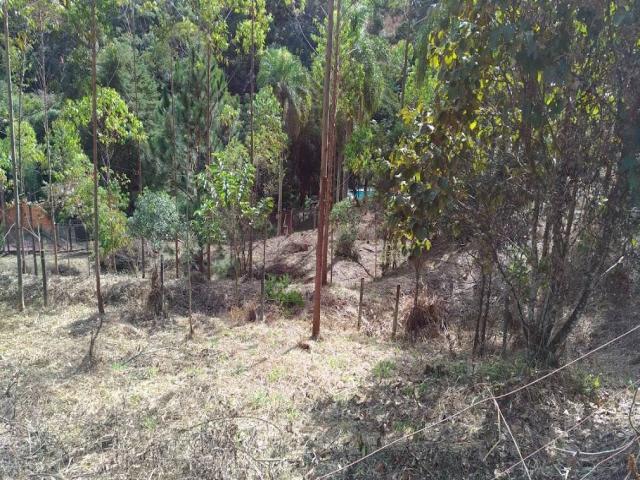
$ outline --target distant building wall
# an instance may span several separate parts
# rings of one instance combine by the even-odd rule
[[[48,233],[53,233],[53,223],[49,215],[40,203],[32,203],[22,200],[20,206],[20,215],[23,226],[31,226],[35,231],[39,227],[44,231]],[[7,204],[6,209],[7,226],[14,224],[16,219],[16,211],[14,204]]]

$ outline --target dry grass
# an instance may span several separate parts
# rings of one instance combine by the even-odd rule
[[[242,306],[236,306],[233,280],[197,283],[194,294],[196,336],[187,340],[186,291],[182,279],[166,281],[171,317],[165,321],[148,317],[144,308],[151,282],[132,275],[104,275],[108,313],[97,343],[97,363],[89,370],[83,362],[96,323],[92,278],[86,275],[86,259],[70,258],[69,268],[82,272],[77,276],[61,276],[51,279],[53,306],[46,310],[40,305],[39,279],[26,275],[28,311],[20,316],[14,311],[15,285],[12,259],[0,258],[0,478],[90,478],[293,479],[317,477],[463,407],[484,394],[487,384],[498,394],[540,374],[525,367],[517,357],[474,364],[468,357],[470,293],[474,280],[463,255],[438,257],[427,264],[426,290],[445,304],[447,335],[418,342],[389,341],[396,283],[401,285],[401,319],[411,306],[412,278],[409,269],[373,282],[363,271],[373,270],[370,256],[364,254],[363,265],[341,261],[334,272],[334,285],[324,292],[322,340],[310,343],[309,309],[287,319],[273,306],[268,306],[265,323],[246,321],[248,312],[255,308],[259,282],[241,282],[239,294]],[[601,410],[555,449],[547,449],[528,463],[534,478],[558,478],[558,471],[569,468],[577,479],[595,463],[591,457],[574,459],[567,450],[596,451],[614,447],[630,434],[627,419],[631,399],[628,382],[639,377],[640,367],[630,361],[637,356],[637,336],[617,350],[603,353],[570,374],[521,393],[500,406],[524,453],[531,452],[600,406]],[[371,479],[486,479],[518,459],[509,440],[498,431],[493,406],[489,404],[398,444],[335,478]],[[574,339],[579,350],[595,346],[607,331],[617,331],[638,315],[632,310],[602,309]],[[297,253],[280,256],[289,239],[270,239],[268,265],[287,263],[303,272],[294,280],[311,306],[312,286],[307,283],[315,251],[293,248]],[[625,459],[621,457],[591,478],[604,479],[625,478]],[[361,332],[356,331],[359,277],[367,277]],[[310,232],[291,236],[298,245],[313,240]]]

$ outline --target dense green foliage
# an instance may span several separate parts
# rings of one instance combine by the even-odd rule
[[[633,211],[640,197],[639,139],[640,5],[632,0],[410,1],[341,2],[336,25],[331,111],[326,113],[336,160],[331,180],[336,202],[332,219],[338,231],[338,254],[354,257],[357,218],[347,197],[348,189],[374,188],[376,210],[384,220],[385,259],[391,249],[401,250],[418,268],[434,240],[441,238],[465,244],[476,252],[483,279],[499,276],[517,311],[519,326],[530,354],[549,361],[556,357],[604,272],[638,232]],[[9,1],[10,40],[18,171],[13,173],[9,156],[7,92],[0,93],[0,191],[3,200],[12,194],[19,176],[20,196],[41,200],[61,218],[78,217],[91,231],[92,191],[92,112],[90,54],[94,32],[97,40],[97,124],[100,244],[106,255],[125,245],[130,235],[146,237],[157,249],[163,240],[182,240],[188,256],[202,258],[212,243],[228,246],[236,273],[244,272],[257,231],[267,231],[272,213],[282,222],[282,212],[314,203],[320,180],[322,93],[328,28],[324,3],[229,0],[160,1],[154,0],[96,0],[96,29],[92,29],[91,1]],[[185,228],[174,229],[179,216]]]

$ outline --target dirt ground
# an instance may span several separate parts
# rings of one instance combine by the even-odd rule
[[[382,278],[374,260],[383,247],[360,235],[359,262],[341,260],[334,262],[333,283],[325,292],[321,340],[309,341],[315,232],[304,232],[268,240],[267,272],[288,272],[306,300],[305,308],[289,314],[269,304],[265,322],[246,322],[248,310],[256,307],[260,282],[245,280],[239,286],[240,306],[236,306],[233,279],[218,279],[194,284],[195,335],[188,339],[184,279],[175,279],[170,264],[167,270],[168,319],[151,319],[144,309],[150,281],[133,273],[105,274],[103,278],[107,315],[97,342],[97,361],[91,367],[86,360],[89,340],[98,323],[93,296],[93,283],[83,251],[60,257],[64,275],[50,277],[51,307],[42,308],[40,279],[26,274],[27,312],[15,313],[15,258],[0,258],[0,478],[201,479],[318,479],[387,445],[364,461],[327,477],[350,479],[581,479],[632,479],[640,446],[633,425],[640,425],[640,409],[631,406],[640,375],[640,336],[637,332],[548,379],[498,401],[467,407],[490,395],[501,395],[546,373],[529,367],[517,353],[504,358],[492,353],[480,363],[469,358],[475,279],[470,259],[464,252],[436,251],[425,269],[425,294],[444,301],[447,330],[440,337],[419,342],[390,339],[396,285],[402,285],[401,320],[407,311],[412,298],[412,271],[405,265]],[[597,299],[575,334],[565,360],[576,358],[639,323],[634,293],[623,299]],[[361,329],[356,329],[360,277],[366,279]],[[489,351],[499,351],[498,314],[494,317]],[[500,477],[502,471],[535,452],[533,456]],[[465,408],[461,415],[423,430]],[[256,264],[261,264],[261,248],[256,247]]]

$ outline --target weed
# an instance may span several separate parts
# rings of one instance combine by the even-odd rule
[[[580,370],[575,375],[576,389],[579,394],[592,398],[597,396],[600,391],[602,387],[602,380],[600,374],[594,374],[585,372]]]
[[[407,420],[400,420],[393,423],[393,429],[397,432],[404,434],[408,434],[413,432],[415,429],[411,421]]]
[[[303,307],[305,302],[302,293],[298,290],[294,290],[290,288],[291,280],[289,276],[285,274],[285,275],[276,276],[272,275],[267,276],[265,284],[265,295],[268,301],[278,304],[282,308],[289,314],[293,313],[297,309]]]
[[[391,377],[396,368],[396,364],[391,360],[382,360],[375,365],[373,369],[373,373],[375,377],[379,379],[383,379]]]
[[[285,376],[285,372],[283,368],[279,367],[274,367],[267,375],[267,381],[270,383],[275,383],[277,382]]]
[[[153,431],[154,430],[158,427],[158,423],[157,419],[153,416],[152,415],[148,415],[142,418],[142,425],[145,429]]]
[[[267,392],[263,390],[257,390],[249,400],[249,404],[254,408],[260,408],[264,407],[269,404],[270,400],[269,401],[269,396]]]
[[[111,366],[112,370],[116,372],[121,372],[125,370],[126,370],[127,367],[126,364],[119,362],[113,362]]]
[[[329,357],[328,362],[329,367],[335,370],[341,370],[345,368],[347,364],[346,360],[337,356],[333,356]]]

